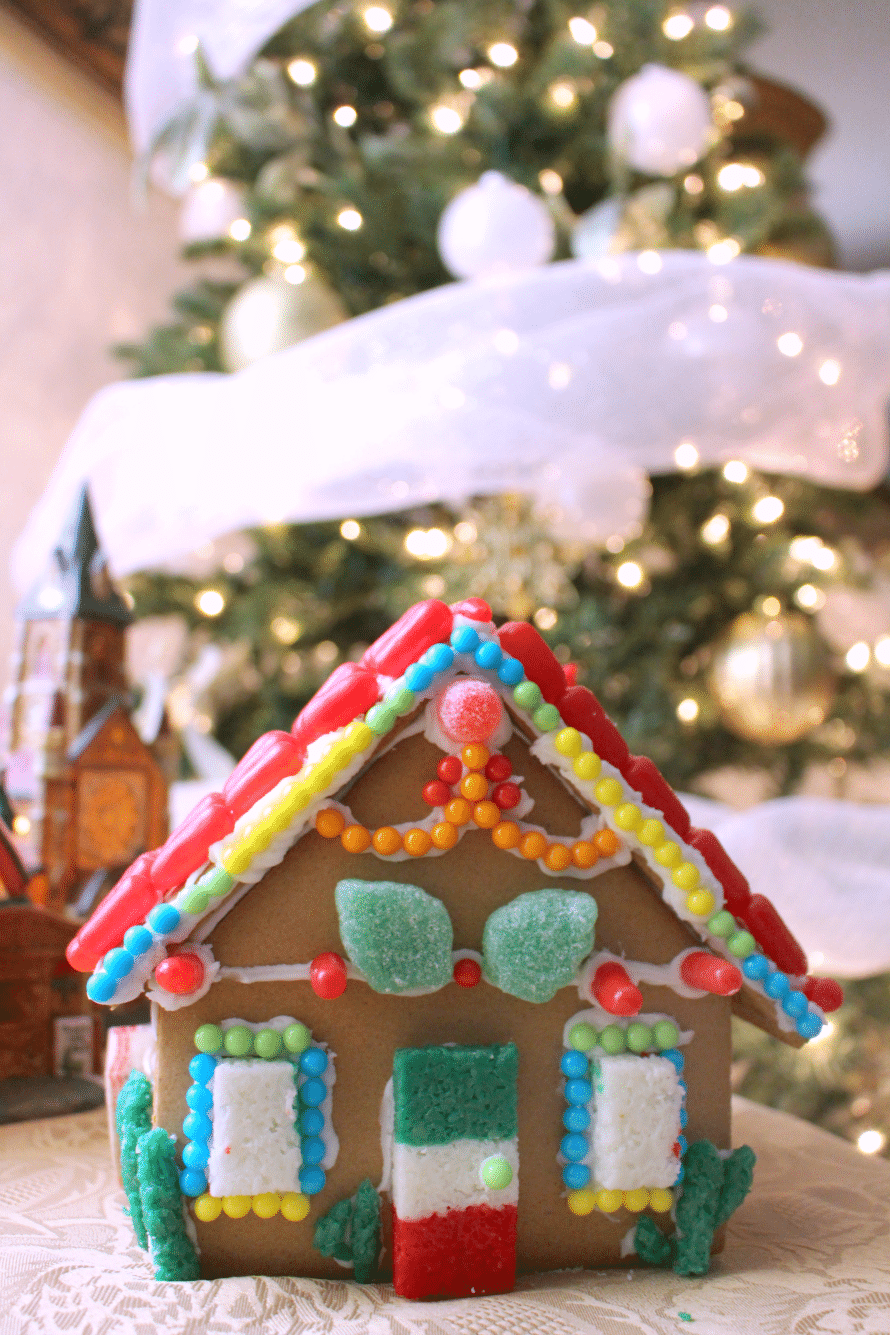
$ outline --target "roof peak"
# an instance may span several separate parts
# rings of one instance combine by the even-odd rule
[[[88,485],[84,484],[75,501],[42,576],[17,609],[19,620],[74,619],[108,622],[124,626],[131,622],[129,609],[112,581],[96,530],[89,497]]]

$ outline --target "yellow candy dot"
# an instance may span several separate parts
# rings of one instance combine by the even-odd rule
[[[567,1198],[567,1203],[571,1212],[578,1216],[585,1216],[592,1212],[596,1204],[596,1194],[588,1188],[570,1191]]]
[[[554,738],[554,746],[559,754],[571,758],[580,757],[583,750],[583,740],[579,731],[571,727],[567,727],[558,732]]]
[[[307,1216],[310,1210],[310,1198],[302,1193],[285,1193],[281,1199],[281,1215],[290,1222],[299,1222]]]
[[[627,831],[635,830],[641,823],[642,813],[636,805],[631,803],[624,803],[617,808],[614,814],[615,824],[621,829]]]
[[[203,1222],[212,1222],[218,1218],[222,1211],[223,1204],[221,1199],[205,1193],[194,1201],[194,1210],[198,1219]]]
[[[615,806],[620,802],[623,796],[623,789],[621,783],[615,778],[604,778],[596,785],[595,794],[597,802],[606,806]]]
[[[344,742],[347,742],[352,755],[357,754],[365,749],[378,739],[370,727],[361,720],[357,720],[349,726],[344,736]]]
[[[301,780],[292,786],[277,808],[277,814],[283,819],[287,819],[288,823],[308,805],[314,796],[307,785]]]
[[[591,781],[597,778],[601,770],[601,760],[593,751],[581,753],[573,762],[573,769],[577,777],[582,780]]]
[[[649,1205],[650,1194],[648,1189],[640,1188],[624,1192],[624,1205],[628,1210],[636,1213],[645,1209]]]
[[[714,895],[708,890],[697,890],[688,896],[686,904],[688,911],[696,916],[710,916],[717,905]]]
[[[655,860],[662,866],[669,868],[676,867],[683,861],[681,851],[678,844],[673,841],[668,841],[658,846],[655,850]]]
[[[611,1190],[603,1189],[598,1192],[596,1196],[596,1202],[599,1209],[604,1213],[613,1213],[622,1207],[623,1199],[623,1193],[618,1190]]]
[[[653,1211],[661,1213],[669,1211],[672,1207],[673,1203],[673,1194],[669,1189],[661,1188],[653,1188],[650,1194],[650,1206]]]
[[[252,1206],[254,1214],[259,1218],[266,1219],[274,1217],[279,1211],[281,1207],[281,1196],[276,1192],[266,1192],[254,1196]]]
[[[252,1197],[245,1195],[234,1195],[222,1197],[222,1209],[227,1216],[233,1219],[243,1218],[250,1212],[252,1205]]]
[[[687,862],[682,862],[672,873],[672,881],[679,890],[692,891],[696,889],[700,881],[700,872],[694,864]]]
[[[638,839],[646,846],[655,847],[661,844],[664,840],[665,831],[662,822],[656,819],[648,819],[643,822],[638,831]]]
[[[234,876],[238,876],[249,868],[255,854],[255,851],[248,840],[242,840],[226,853],[222,860],[222,864],[225,870]]]

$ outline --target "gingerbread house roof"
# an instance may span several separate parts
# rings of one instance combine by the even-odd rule
[[[115,1003],[137,996],[169,946],[187,939],[205,919],[221,917],[314,823],[318,810],[366,765],[387,733],[457,672],[480,677],[494,685],[535,743],[536,751],[587,804],[598,807],[672,910],[716,953],[741,966],[748,1003],[739,1009],[756,1022],[769,1016],[772,1028],[794,1043],[819,1034],[825,1013],[840,1004],[842,992],[833,980],[808,977],[805,953],[768,898],[752,890],[713,832],[692,827],[686,809],[651,760],[633,755],[591,691],[574,682],[532,625],[515,621],[496,629],[486,602],[472,598],[452,607],[433,599],[410,608],[357,662],[340,665],[298,716],[290,733],[271,732],[258,739],[219,792],[206,796],[160,848],[139,857],[72,941],[67,955],[74,968],[94,972],[87,989],[95,1001]]]

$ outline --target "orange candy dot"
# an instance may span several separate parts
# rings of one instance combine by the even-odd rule
[[[477,826],[487,829],[492,829],[500,822],[501,811],[493,801],[482,801],[475,804],[473,812],[473,820]]]
[[[558,872],[564,870],[571,864],[572,858],[571,850],[562,844],[554,843],[548,849],[545,858],[545,865],[551,870]]]
[[[415,857],[422,856],[429,851],[432,845],[431,835],[426,830],[415,828],[406,832],[403,838],[403,844],[406,852]]]
[[[345,825],[344,815],[336,809],[328,809],[319,812],[316,818],[315,827],[318,833],[326,838],[335,838],[341,834]]]
[[[456,826],[449,821],[437,823],[431,831],[432,844],[437,848],[445,850],[449,849],[455,845],[458,839],[458,831]]]
[[[461,826],[465,824],[470,820],[472,813],[472,809],[469,802],[461,798],[451,800],[444,808],[444,815],[447,821],[456,825]]]
[[[371,835],[364,826],[354,824],[345,828],[340,836],[343,847],[350,853],[359,853],[365,851],[371,843]]]
[[[479,802],[487,796],[489,785],[487,779],[480,773],[474,772],[465,776],[462,780],[460,786],[461,795],[470,802]]]
[[[375,851],[388,857],[402,848],[402,839],[398,832],[392,827],[381,827],[373,833],[372,844]]]
[[[518,825],[511,821],[501,821],[492,829],[492,840],[497,847],[503,850],[507,850],[517,847],[521,837]]]
[[[545,836],[539,832],[531,831],[522,837],[519,843],[519,849],[523,857],[529,860],[537,860],[545,856],[548,845]]]
[[[597,832],[594,837],[593,842],[599,854],[605,857],[613,856],[621,846],[621,842],[611,829],[605,828]]]
[[[594,844],[587,841],[577,841],[572,847],[571,854],[574,865],[583,869],[587,869],[595,865],[598,860],[599,854]]]
[[[482,743],[470,743],[462,749],[461,756],[464,764],[468,770],[477,771],[483,770],[490,757],[488,749]]]

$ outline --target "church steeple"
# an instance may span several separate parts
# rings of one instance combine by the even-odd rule
[[[21,621],[43,621],[49,619],[99,621],[123,627],[131,622],[130,612],[110,578],[105,557],[99,545],[89,499],[88,488],[84,485],[42,577],[19,607],[17,615]]]

